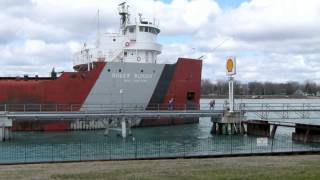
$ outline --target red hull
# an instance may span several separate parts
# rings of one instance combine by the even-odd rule
[[[54,80],[38,80],[34,79],[30,80],[18,79],[14,80],[10,79],[2,79],[0,82],[0,103],[3,104],[78,104],[82,104],[96,81],[98,77],[105,65],[105,63],[96,63],[96,67],[92,71],[80,72],[67,72],[63,73],[60,77]]]
[[[96,62],[93,70],[80,72],[64,72],[58,79],[34,79],[36,78],[28,79],[0,78],[0,104],[7,104],[7,107],[1,106],[0,111],[7,110],[12,111],[33,110],[31,109],[22,109],[23,107],[16,104],[47,104],[41,107],[43,111],[78,111],[85,101],[104,68],[105,68],[106,64],[105,62]],[[150,100],[149,105],[154,104],[159,104],[163,107],[167,107],[167,103],[171,98],[175,98],[175,109],[184,108],[184,107],[178,105],[186,104],[191,102],[196,105],[199,104],[200,98],[201,75],[202,63],[200,60],[186,59],[180,58],[174,66],[174,70],[170,78],[164,76],[162,81],[168,81],[166,89],[158,92],[154,92],[154,94],[162,94],[160,100]],[[70,121],[49,122],[43,121],[39,122],[14,122],[12,129],[16,131],[22,130],[25,131],[59,131],[70,130]],[[166,119],[150,120],[142,120],[141,126],[150,126],[167,125],[191,123],[197,123],[199,119]],[[189,92],[192,92],[193,96],[191,100],[187,97]],[[70,107],[70,104],[76,104],[77,106]],[[54,106],[59,103],[58,107]]]

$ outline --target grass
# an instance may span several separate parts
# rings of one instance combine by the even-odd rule
[[[121,161],[92,162],[45,164],[19,165],[0,166],[0,179],[63,179],[69,180],[96,179],[123,179],[134,180],[138,179],[145,180],[176,179],[180,180],[187,179],[203,180],[207,179],[232,180],[251,179],[272,180],[285,179],[296,180],[305,179],[316,180],[320,179],[320,155],[298,155],[296,156],[263,156],[218,158],[202,159],[188,159],[166,160]]]

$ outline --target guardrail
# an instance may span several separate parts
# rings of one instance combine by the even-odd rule
[[[0,111],[15,112],[47,112],[70,111],[72,112],[77,111],[120,111],[118,110],[127,111],[141,111],[148,110],[152,111],[175,110],[192,110],[209,109],[209,104],[173,104],[172,106],[165,104],[150,104],[148,105],[136,103],[134,104],[92,104],[88,105],[74,104],[0,104]],[[221,109],[221,107],[218,108]]]
[[[80,109],[89,110],[115,110],[119,109],[138,110],[168,110],[169,105],[165,103],[157,104],[150,104],[146,105],[145,103],[116,103],[114,104],[85,104],[87,105],[79,104],[0,104],[0,111],[79,111]],[[303,111],[301,110],[309,111],[320,111],[320,103],[258,103],[236,103],[234,107],[234,111],[250,111],[279,110],[288,111],[286,110],[295,111]],[[210,109],[210,105],[207,103],[203,103],[195,104],[189,103],[191,104],[173,104],[172,110],[206,110]],[[213,109],[222,110],[229,105],[228,104],[222,103],[216,103]]]

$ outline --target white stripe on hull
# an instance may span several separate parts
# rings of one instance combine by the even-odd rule
[[[148,104],[159,80],[161,75],[164,68],[164,64],[138,63],[127,63],[111,62],[107,62],[106,65],[100,75],[91,91],[86,99],[84,104],[80,110],[87,110],[88,106],[91,105],[89,110],[98,110],[102,108],[111,107],[109,108],[115,107],[119,108],[124,107],[128,107],[132,108],[136,107],[145,108]],[[92,105],[98,105],[94,108],[92,109]]]

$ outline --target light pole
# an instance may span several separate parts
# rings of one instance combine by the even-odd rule
[[[226,67],[227,73],[229,84],[229,112],[233,112],[234,110],[234,92],[233,87],[234,77],[233,77],[236,73],[236,58],[234,57],[229,57],[227,58]]]
[[[121,105],[121,109],[119,110],[122,110],[123,106],[123,89],[121,88],[119,92],[120,92],[121,103],[120,101]]]

